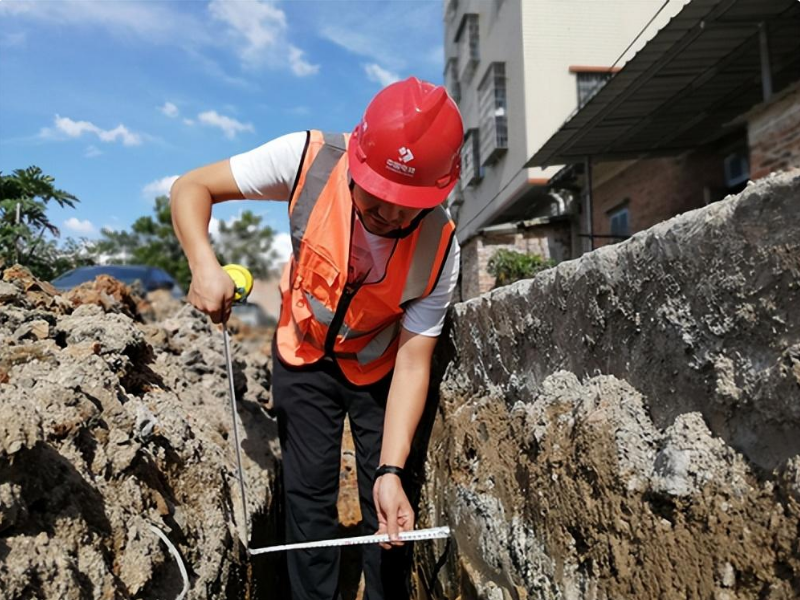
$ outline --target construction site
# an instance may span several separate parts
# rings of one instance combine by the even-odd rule
[[[414,599],[692,598],[789,600],[800,596],[800,210],[800,171],[790,171],[750,184],[740,195],[675,218],[614,245],[452,307],[437,357],[427,411],[417,435],[413,466],[419,527],[450,526],[451,538],[411,544],[410,577]],[[221,333],[204,315],[163,295],[144,300],[113,280],[100,278],[63,296],[15,266],[8,266],[0,284],[0,589],[7,600],[50,599],[281,598],[280,560],[246,555],[241,537],[241,517]],[[279,449],[271,405],[268,340],[243,328],[234,334],[233,371],[238,400],[252,548],[280,543]],[[352,451],[343,448],[340,514],[345,534],[355,526]],[[357,598],[357,573],[342,597]],[[156,531],[173,544],[177,558]],[[191,590],[185,597],[183,569]]]
[[[109,64],[168,64],[169,96],[107,101],[114,110],[148,110],[139,121],[171,133],[160,135],[63,117],[54,109],[0,100],[5,125],[57,115],[32,138],[33,120],[1,149],[15,146],[15,165],[42,163],[0,178],[0,600],[647,600],[796,600],[800,598],[800,3],[795,0],[451,0],[424,2],[349,3],[210,0],[206,3],[126,2],[129,12],[92,3],[27,3],[13,0],[0,4],[0,23],[19,23],[20,33],[0,31],[0,48],[22,62],[28,33],[41,43],[82,32],[88,58],[98,22],[115,36],[148,44],[109,46]],[[73,209],[79,198],[53,186],[81,171],[74,158],[92,160],[91,185],[111,185],[115,192],[62,224],[104,239],[58,246],[56,221],[44,217],[48,200]],[[157,216],[137,219],[130,230],[95,229],[90,219],[116,221],[134,184],[121,178],[140,167]],[[229,116],[190,102],[197,90],[177,90],[184,61],[205,74]],[[383,384],[377,435],[368,442],[363,393]],[[270,200],[263,212],[216,213],[227,200]],[[437,58],[415,33],[414,10],[424,16]],[[352,397],[315,422],[299,413],[323,413],[320,399]],[[536,268],[511,276],[496,265],[503,256]],[[408,315],[438,294],[432,316],[415,322]],[[326,444],[327,487],[315,479],[323,469],[314,450]],[[409,62],[383,60],[384,43],[398,55],[419,50]],[[128,152],[152,142],[145,154],[103,154],[115,142]],[[290,42],[287,20],[311,32]],[[19,91],[27,80],[0,58]],[[333,373],[319,398],[311,379]],[[147,239],[134,261],[125,243]],[[83,135],[107,146],[68,146]],[[313,95],[291,79],[314,78]],[[150,90],[148,78],[119,91]],[[139,273],[131,286],[121,281],[127,268]],[[253,123],[235,120],[236,111],[254,113]],[[282,221],[276,228],[269,212],[278,203]],[[305,464],[286,450],[305,446]],[[289,88],[286,107],[270,96]],[[323,62],[338,86],[325,87]],[[166,39],[183,42],[180,60]],[[96,256],[71,265],[86,247]]]

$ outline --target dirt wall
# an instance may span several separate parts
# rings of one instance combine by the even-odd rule
[[[162,532],[177,551],[186,570],[193,599],[256,598],[241,540],[241,509],[231,435],[231,421],[221,333],[203,314],[169,300],[145,302],[111,279],[100,279],[64,296],[19,268],[8,268],[0,281],[0,596],[5,600],[171,599],[179,597],[184,583],[178,563],[153,528]],[[249,492],[248,505],[258,529],[255,541],[263,541],[266,525],[258,516],[272,512],[277,462],[277,428],[262,408],[269,402],[267,357],[244,338],[233,343],[235,384],[244,428],[243,455]]]
[[[581,599],[643,598],[788,599],[800,597],[800,248],[800,170],[752,183],[742,194],[683,215],[537,276],[455,306],[444,344],[438,407],[428,443],[420,508],[423,525],[450,525],[455,534],[450,546],[430,544],[416,548],[415,583],[419,598],[503,599],[552,598]]]

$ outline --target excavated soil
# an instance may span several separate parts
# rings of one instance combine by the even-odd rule
[[[624,242],[563,264],[536,277],[455,306],[439,369],[438,405],[430,414],[420,504],[423,525],[449,525],[455,531],[451,544],[418,545],[415,552],[414,581],[416,598],[506,599],[641,599],[787,600],[800,598],[800,170],[752,184],[742,194],[665,222]]]
[[[103,277],[64,296],[16,266],[5,270],[0,285],[0,560],[0,587],[3,599],[176,598],[184,585],[178,564],[151,527],[161,530],[181,554],[191,583],[191,598],[252,597],[256,583],[248,572],[240,537],[241,512],[230,433],[231,421],[220,331],[194,309],[158,295],[146,301],[112,279]],[[242,336],[234,344],[234,373],[245,437],[242,445],[249,490],[249,509],[262,536],[269,534],[277,468],[276,426],[265,410],[269,407],[269,374],[266,355],[258,350],[264,339]]]
[[[452,308],[437,356],[431,396],[408,469],[418,484],[412,492],[420,527],[450,525],[452,538],[414,544],[410,578],[414,600],[607,600],[634,599],[791,600],[800,594],[800,171],[752,183],[741,195],[677,217],[629,239]],[[0,282],[0,595],[4,599],[173,599],[184,586],[178,563],[152,528],[166,534],[188,571],[191,599],[286,598],[280,557],[245,560],[221,332],[196,310],[163,297],[143,298],[107,278],[62,295],[18,267],[10,267]],[[237,329],[233,350],[253,548],[280,542],[279,455],[275,422],[270,416],[268,333]],[[354,535],[359,521],[352,446],[343,447],[340,513],[343,534]],[[345,555],[345,600],[358,597],[357,554]]]

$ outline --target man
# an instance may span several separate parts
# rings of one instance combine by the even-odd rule
[[[444,88],[411,78],[379,91],[350,136],[312,131],[286,135],[247,153],[187,173],[176,181],[171,192],[173,223],[192,270],[192,282],[187,300],[218,322],[228,319],[233,295],[231,281],[217,261],[206,236],[212,204],[231,199],[267,199],[288,201],[293,252],[281,281],[282,306],[273,351],[273,401],[278,420],[283,463],[287,543],[335,537],[340,451],[344,416],[348,414],[355,442],[360,501],[366,532],[389,533],[393,545],[399,545],[398,532],[413,530],[415,517],[402,485],[403,468],[425,404],[432,355],[458,275],[458,248],[452,222],[442,204],[458,180],[463,127],[457,107]],[[287,558],[294,600],[331,600],[338,596],[338,549],[291,552]],[[378,600],[398,594],[398,587],[387,585],[388,546],[363,549],[367,600]]]

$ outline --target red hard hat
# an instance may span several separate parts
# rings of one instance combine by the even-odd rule
[[[457,182],[460,172],[460,150],[463,138],[463,126],[459,110],[444,87],[411,78],[389,85],[378,93],[370,103],[350,139],[348,149],[350,174],[355,182],[370,194],[391,203],[414,208],[431,208],[444,201]]]

